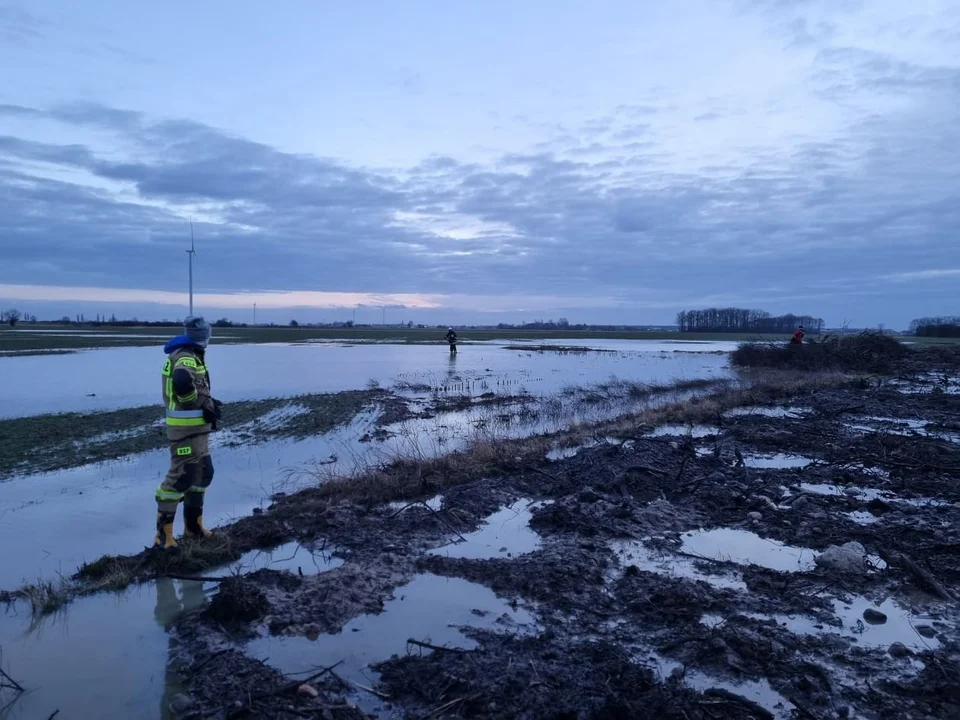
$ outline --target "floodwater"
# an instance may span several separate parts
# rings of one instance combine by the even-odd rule
[[[0,543],[16,552],[6,553],[0,567],[0,587],[8,589],[58,574],[70,576],[84,562],[94,561],[104,554],[135,553],[152,543],[157,509],[152,497],[169,466],[169,452],[158,450],[130,457],[125,460],[28,477],[0,483]],[[269,497],[280,491],[289,491],[314,480],[308,475],[290,474],[316,459],[339,453],[346,457],[351,447],[366,447],[358,442],[372,418],[368,415],[341,429],[309,441],[278,441],[257,446],[213,447],[216,476],[206,497],[205,522],[212,527],[249,514],[255,508],[269,504]],[[177,533],[182,526],[182,515],[178,513]]]
[[[797,469],[806,467],[813,464],[814,460],[803,456],[785,453],[774,453],[764,454],[760,453],[750,454],[743,454],[745,466],[749,468],[768,469]]]
[[[683,425],[677,424],[668,424],[656,428],[650,432],[646,433],[645,437],[659,437],[676,436],[700,439],[717,435],[721,432],[720,428],[714,426],[690,424]]]
[[[484,586],[461,579],[422,574],[406,585],[398,588],[379,614],[363,615],[347,623],[339,633],[320,635],[315,641],[304,637],[263,637],[247,643],[246,650],[250,656],[261,659],[286,674],[293,675],[343,662],[335,671],[347,682],[373,687],[380,676],[369,666],[406,653],[431,652],[408,644],[409,639],[441,647],[471,649],[477,644],[459,631],[461,627],[483,628],[515,633],[536,632],[535,618],[526,610],[512,607]],[[379,715],[382,703],[376,696],[361,692],[357,699],[364,709]]]
[[[747,587],[740,573],[723,567],[716,568],[717,573],[706,573],[697,566],[697,560],[668,551],[660,551],[640,541],[615,541],[609,545],[623,568],[634,565],[642,570],[670,577],[690,579],[696,581],[703,581],[717,588],[746,591]]]
[[[612,377],[651,383],[728,375],[726,355],[714,354],[727,343],[670,344],[654,341],[607,341],[590,345],[617,346],[616,351],[573,354],[508,350],[498,344],[467,345],[452,359],[442,346],[367,344],[348,346],[330,343],[210,346],[208,358],[215,394],[224,401],[281,397],[366,388],[371,381],[388,388],[397,384],[443,390],[454,386],[463,393],[528,391],[535,394],[549,394],[570,386],[597,384]],[[161,347],[125,347],[90,350],[67,355],[0,357],[0,372],[18,381],[7,385],[0,418],[63,412],[82,412],[159,404],[160,372],[164,357]]]
[[[32,622],[29,608],[19,602],[0,616],[0,645],[3,649],[3,668],[27,690],[8,711],[10,720],[32,720],[51,717],[59,709],[58,718],[100,718],[104,720],[127,720],[132,717],[153,718],[165,717],[162,709],[177,690],[168,684],[166,670],[170,641],[166,628],[181,611],[201,606],[206,602],[206,591],[200,583],[170,581],[140,586],[121,594],[108,594],[78,599],[66,610]]]
[[[942,643],[935,637],[925,638],[917,629],[925,626],[932,627],[933,619],[917,614],[890,598],[876,603],[862,596],[854,596],[846,600],[831,598],[834,612],[833,623],[824,623],[811,616],[752,613],[743,613],[745,617],[763,621],[771,620],[790,632],[799,635],[839,635],[865,648],[887,650],[893,643],[901,643],[909,649],[918,652],[928,649],[938,649]],[[708,627],[714,627],[727,619],[714,615],[704,615],[700,621]],[[865,620],[865,613],[868,609],[881,614],[874,620]]]
[[[171,641],[166,631],[182,612],[203,607],[217,588],[215,583],[163,579],[119,592],[79,598],[60,611],[39,619],[32,616],[29,604],[19,601],[0,613],[0,645],[3,649],[2,667],[27,690],[10,709],[10,715],[0,715],[5,720],[48,718],[58,709],[58,718],[96,718],[104,720],[127,720],[132,717],[163,718],[171,697],[180,691],[174,678],[167,676],[166,667]],[[343,560],[330,554],[330,549],[308,548],[292,542],[270,550],[250,551],[233,564],[209,571],[211,575],[266,568],[315,574],[339,567]]]
[[[722,414],[724,418],[748,417],[749,416],[773,418],[799,419],[810,412],[809,408],[791,407],[749,406],[730,409]]]
[[[682,535],[682,550],[687,553],[701,557],[743,565],[756,565],[783,572],[802,572],[814,569],[816,553],[809,549],[789,546],[777,541],[763,538],[752,532],[729,528],[718,528],[711,530],[701,530],[689,532]]]
[[[479,529],[462,537],[456,541],[430,551],[429,553],[453,558],[474,559],[486,559],[511,557],[535,551],[540,545],[540,536],[528,526],[534,511],[545,504],[528,499],[523,499],[501,509],[486,519]]]
[[[564,426],[573,417],[598,420],[637,408],[647,400],[584,407],[560,391],[572,386],[589,386],[615,378],[652,383],[731,375],[717,344],[673,345],[629,341],[604,353],[566,354],[507,350],[497,345],[465,346],[453,361],[441,347],[370,345],[343,347],[335,345],[216,346],[209,352],[215,390],[225,401],[365,388],[372,379],[383,385],[450,387],[457,393],[530,393],[553,399],[554,417],[527,417],[521,404],[448,413],[394,426],[394,436],[381,443],[362,443],[359,439],[371,430],[377,413],[363,413],[344,428],[313,438],[228,447],[232,433],[220,433],[212,443],[217,473],[204,510],[208,526],[221,525],[267,504],[271,495],[317,482],[324,473],[346,472],[405,453],[428,455],[451,450],[476,437],[516,437]],[[1,666],[30,689],[11,709],[10,718],[87,717],[106,718],[161,717],[168,697],[179,690],[167,684],[168,627],[178,611],[203,604],[212,588],[198,583],[171,582],[78,599],[59,612],[33,624],[28,607],[19,602],[0,615]],[[168,454],[161,449],[116,461],[0,482],[0,545],[8,549],[0,563],[0,589],[73,574],[82,563],[107,554],[134,553],[152,542],[155,520],[154,490],[167,470]],[[442,645],[468,643],[451,624],[506,628],[514,631],[533,622],[530,614],[507,607],[488,590],[464,581],[421,576],[395,596],[383,615],[358,618],[348,632],[309,645],[332,664],[349,652],[357,674],[369,663],[403,651],[408,636]],[[0,368],[20,380],[6,392],[0,417],[156,404],[163,353],[157,348],[114,348],[66,355],[0,358]],[[437,552],[475,557],[494,557],[533,551],[540,540],[527,525],[532,508],[527,500],[493,515],[479,531]],[[311,573],[332,569],[343,562],[327,548],[302,548],[293,543],[273,550],[252,552],[226,570],[266,567]],[[294,648],[282,669],[304,669]],[[286,651],[274,645],[268,653],[280,668]],[[319,476],[302,472],[317,460]]]

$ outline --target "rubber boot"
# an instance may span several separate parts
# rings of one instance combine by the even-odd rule
[[[154,542],[154,549],[166,551],[178,550],[178,546],[174,537],[173,528],[176,513],[159,511],[157,515],[157,530]]]
[[[204,492],[187,492],[184,497],[184,511],[185,527],[184,538],[193,539],[204,539],[212,537],[212,533],[203,526],[202,517],[203,512]]]

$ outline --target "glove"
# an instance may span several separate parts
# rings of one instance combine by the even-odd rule
[[[215,426],[218,425],[222,417],[222,403],[212,397],[207,400],[203,407],[204,420],[208,423]]]

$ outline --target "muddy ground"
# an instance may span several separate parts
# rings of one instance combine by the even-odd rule
[[[392,493],[402,504],[389,506],[364,483],[279,497],[271,508],[222,530],[217,541],[224,556],[293,539],[307,546],[331,546],[346,562],[320,574],[268,570],[223,580],[207,608],[184,616],[174,628],[170,662],[190,695],[176,699],[181,717],[358,718],[377,711],[382,717],[557,718],[960,718],[960,631],[956,598],[960,582],[960,396],[903,379],[860,379],[797,393],[780,412],[769,406],[731,414],[699,400],[689,407],[689,416],[712,423],[652,437],[643,421],[616,424],[617,437],[554,462],[523,452],[531,443],[510,445],[508,456],[476,452],[476,466],[456,477],[460,465],[403,465]],[[375,666],[380,684],[363,690],[340,677],[336,668],[313,668],[309,690],[244,651],[251,640],[267,636],[315,639],[342,630],[353,618],[382,612],[397,590],[424,573],[472,581],[533,614],[535,627],[521,631],[507,622],[462,630],[470,645],[433,646],[425,636]],[[532,552],[496,547],[487,557],[459,558],[428,550],[470,538],[492,513],[521,499],[536,499],[529,525],[539,538]],[[204,550],[187,547],[180,558],[159,563],[150,555],[105,559],[82,570],[83,582],[99,582],[117,572],[144,579],[158,573],[195,573],[210,565]],[[842,554],[828,548],[853,542],[863,545]]]

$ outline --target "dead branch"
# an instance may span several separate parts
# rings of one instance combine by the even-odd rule
[[[407,644],[437,652],[443,652],[464,653],[469,651],[459,648],[451,648],[433,645],[431,644],[415,640],[411,638],[407,640]]]
[[[432,515],[458,537],[462,542],[467,542],[466,538],[447,521],[440,513],[440,511],[435,510],[428,505],[425,501],[421,501],[422,506],[426,508]]]
[[[192,668],[191,672],[195,673],[207,665],[212,661],[217,658],[231,651],[233,648],[227,648],[213,653],[207,658],[194,667]]]
[[[437,717],[444,712],[450,709],[458,704],[463,703],[476,698],[480,694],[474,694],[474,695],[457,698],[438,707],[423,717],[422,720],[430,720],[433,718]]]
[[[556,482],[560,482],[559,478],[552,474],[543,470],[539,469],[535,467],[530,467],[526,469],[548,478]]]
[[[5,686],[18,692],[18,693],[22,693],[25,691],[23,687],[9,676],[1,667],[0,670],[0,678],[6,682],[4,683],[0,683],[0,688]]]
[[[915,581],[921,588],[930,592],[941,600],[950,601],[954,601],[952,594],[942,586],[930,572],[922,568],[910,558],[903,553],[891,552],[884,558],[888,564],[894,564],[906,570],[913,576]]]
[[[724,689],[718,688],[710,688],[702,693],[708,697],[712,697],[724,702],[733,704],[748,708],[755,717],[765,720],[774,720],[774,715],[758,704]]]
[[[421,500],[410,503],[387,517],[388,520],[396,517],[409,508],[416,506],[421,506],[426,509],[440,522],[458,537],[461,541],[466,542],[466,538],[449,523],[443,517],[440,512],[430,507],[426,501]]]
[[[355,681],[352,681],[354,686],[366,692],[376,696],[384,700],[389,700],[392,698],[388,695],[380,692],[372,688],[359,683]]]
[[[315,681],[327,674],[335,674],[332,672],[346,660],[342,660],[337,663],[321,670],[305,679],[293,681],[275,690],[256,693],[256,694],[248,694],[247,703],[244,710],[249,710],[254,702],[278,696],[297,691],[301,685],[310,683]]]

